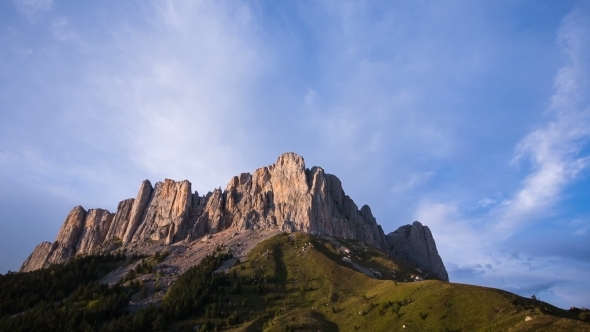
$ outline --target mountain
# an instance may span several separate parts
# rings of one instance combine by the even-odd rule
[[[104,209],[86,209],[77,205],[67,216],[54,242],[40,243],[23,264],[20,272],[0,276],[0,331],[244,331],[520,331],[590,331],[590,310],[583,308],[560,309],[534,298],[529,299],[497,289],[450,283],[430,230],[416,221],[385,235],[366,205],[360,208],[344,193],[340,180],[319,167],[306,168],[303,158],[293,153],[285,153],[272,165],[233,177],[224,190],[217,189],[202,196],[191,191],[191,182],[167,180],[153,184],[143,180],[136,198],[122,200],[114,214]]]
[[[85,209],[78,205],[69,213],[53,243],[45,242],[38,245],[22,265],[20,272],[32,271],[58,263],[62,263],[78,255],[109,251],[140,246],[186,244],[229,229],[241,232],[248,230],[261,231],[299,232],[362,241],[423,270],[438,279],[448,281],[448,275],[429,229],[418,222],[404,226],[386,236],[366,204],[359,209],[351,198],[345,194],[340,181],[336,176],[327,173],[320,167],[306,168],[302,157],[294,153],[286,153],[281,155],[273,165],[257,169],[253,174],[245,173],[233,177],[222,192],[220,188],[201,196],[191,190],[191,183],[187,180],[179,182],[167,179],[153,186],[148,180],[143,181],[135,199],[131,198],[121,201],[115,214],[103,209]]]

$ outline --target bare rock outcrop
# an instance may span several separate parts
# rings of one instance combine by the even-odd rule
[[[87,212],[82,206],[76,206],[68,215],[58,234],[56,239],[52,246],[52,249],[49,255],[45,266],[54,263],[60,263],[75,255],[76,251],[76,247],[80,237],[80,234],[84,226],[84,222]]]
[[[418,223],[411,226],[405,226],[386,236],[366,204],[360,209],[344,191],[341,182],[336,176],[325,173],[321,167],[306,168],[304,158],[294,153],[285,153],[280,156],[274,164],[257,169],[253,174],[243,173],[231,179],[224,190],[219,188],[202,196],[191,192],[191,184],[188,180],[180,181],[167,180],[156,183],[154,188],[148,180],[143,181],[135,199],[128,199],[120,202],[115,214],[101,209],[92,209],[87,212],[79,205],[69,214],[53,244],[45,243],[38,246],[24,263],[20,271],[28,271],[64,261],[77,254],[87,254],[119,244],[125,246],[148,241],[161,241],[167,245],[183,240],[189,242],[208,234],[212,234],[231,228],[242,230],[269,230],[289,232],[303,232],[318,235],[328,235],[346,239],[360,240],[424,268],[441,279],[448,280],[447,275],[429,230]]]
[[[130,198],[120,202],[118,205],[117,210],[113,218],[111,225],[105,238],[105,241],[116,240],[122,241],[124,235],[128,225],[130,218],[131,213],[135,200],[136,199]]]
[[[48,242],[43,242],[37,245],[29,257],[23,262],[20,272],[27,272],[39,269],[45,267],[45,263],[50,252],[52,247],[52,243]]]
[[[114,215],[107,210],[99,209],[90,209],[87,213],[84,221],[84,225],[78,239],[75,252],[77,254],[85,254],[93,252],[95,248],[101,245],[104,241],[113,219]]]
[[[406,225],[399,228],[395,231],[387,235],[388,248],[391,253],[399,258],[411,263],[424,269],[439,279],[448,281],[448,275],[444,265],[438,253],[434,239],[428,227],[423,225],[416,220],[412,225]]]
[[[357,239],[385,249],[385,235],[376,222],[368,206],[359,211],[355,203],[344,193],[340,180],[334,175],[326,174],[322,168],[316,167],[306,170],[303,158],[293,153],[285,153],[279,157],[275,164],[257,169],[254,174],[244,173],[231,179],[223,193],[219,190],[203,198],[207,203],[203,213],[196,221],[191,232],[193,238],[208,232],[216,232],[229,227],[234,227],[240,230],[250,229],[259,230],[277,229],[289,232],[304,232],[312,234],[324,234],[349,239]]]
[[[188,219],[189,212],[192,202],[191,183],[187,180],[179,182],[167,179],[163,182],[158,182],[156,185],[146,212],[137,230],[133,236],[132,241],[142,241],[148,239],[155,240],[166,239],[165,243],[168,244],[175,242],[181,239],[185,233],[185,224]]]
[[[20,271],[29,271],[49,266],[50,264],[57,263],[61,263],[73,256],[76,252],[76,246],[79,240],[81,232],[84,226],[84,222],[87,212],[82,206],[77,206],[71,210],[59,231],[56,239],[51,245],[45,259],[42,263],[37,260],[41,257],[46,250],[47,245],[43,245],[38,246],[22,265]]]
[[[122,239],[124,244],[131,242],[132,238],[140,224],[142,220],[145,211],[150,201],[153,189],[150,180],[144,180],[141,185],[136,199],[134,201],[125,232]]]

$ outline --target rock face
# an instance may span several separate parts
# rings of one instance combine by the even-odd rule
[[[185,180],[180,182],[176,182],[172,180],[166,179],[165,182],[160,182],[156,184],[150,201],[147,209],[135,233],[132,238],[132,241],[140,241],[148,238],[156,241],[162,239],[166,239],[166,245],[178,241],[181,236],[185,234],[184,229],[188,217],[188,213],[192,202],[191,185],[189,181]]]
[[[116,214],[100,209],[92,209],[87,212],[81,207],[73,208],[53,244],[45,243],[38,246],[23,264],[21,271],[29,271],[64,261],[77,254],[86,254],[100,250],[102,245],[119,241],[123,245],[148,241],[162,241],[167,245],[183,240],[190,241],[228,228],[262,230],[279,230],[287,232],[303,232],[318,235],[327,235],[363,241],[415,264],[444,280],[448,279],[430,232],[425,226],[405,226],[386,236],[366,205],[359,210],[351,198],[344,193],[340,179],[318,167],[306,169],[303,158],[294,153],[285,153],[279,157],[275,164],[257,169],[254,174],[244,173],[231,179],[223,192],[220,188],[201,196],[191,192],[191,183],[186,180],[179,182],[167,179],[152,186],[148,180],[143,181],[136,198],[120,201]]]
[[[128,225],[130,219],[130,215],[132,210],[135,199],[132,198],[121,201],[118,205],[117,210],[113,218],[111,225],[105,238],[106,241],[122,241],[124,235]]]
[[[114,216],[114,215],[107,210],[99,209],[91,209],[87,212],[82,230],[78,238],[78,242],[76,245],[76,254],[84,254],[93,252],[94,249],[101,245],[104,241]]]
[[[306,170],[303,158],[293,153],[288,153],[280,156],[275,164],[255,171],[253,175],[246,173],[236,176],[228,183],[225,192],[218,190],[205,199],[208,203],[204,210],[204,217],[199,219],[193,227],[193,236],[198,236],[206,232],[214,232],[229,227],[235,227],[240,230],[247,229],[277,229],[289,232],[303,232],[313,234],[326,234],[348,239],[358,239],[385,250],[385,236],[372,215],[369,207],[365,206],[360,212],[357,206],[344,192],[338,177],[325,173],[321,167],[314,167]]]
[[[80,206],[76,206],[68,215],[59,232],[56,239],[48,250],[48,245],[43,243],[38,245],[19,270],[24,272],[46,267],[53,263],[60,263],[65,261],[76,253],[76,246],[79,240],[79,236],[84,224],[86,216],[86,210]],[[39,259],[45,255],[45,259],[41,260]]]
[[[389,252],[395,256],[422,268],[429,272],[433,275],[442,280],[448,281],[448,275],[443,263],[437,251],[435,242],[428,227],[424,226],[416,220],[412,225],[406,225],[401,227],[397,230],[387,235],[387,240]]]
[[[127,223],[127,228],[126,228],[122,239],[124,244],[131,242],[133,236],[142,220],[144,212],[148,205],[150,200],[152,191],[153,189],[150,180],[144,180],[141,185],[136,199],[134,201]]]
[[[52,243],[48,242],[43,242],[37,245],[31,254],[24,262],[21,267],[20,272],[26,272],[39,269],[45,267],[45,263],[47,259],[52,247]]]

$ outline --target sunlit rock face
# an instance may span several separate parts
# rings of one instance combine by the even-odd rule
[[[107,210],[99,209],[91,209],[86,213],[86,217],[84,220],[82,229],[79,235],[75,250],[76,254],[87,254],[93,252],[95,248],[96,248],[103,243],[113,219],[114,215]]]
[[[86,217],[86,210],[80,206],[76,206],[68,215],[61,227],[55,241],[51,245],[47,242],[42,243],[36,247],[32,254],[25,260],[20,270],[24,272],[46,267],[53,263],[60,263],[65,261],[69,258],[76,254],[76,246],[79,240],[81,232],[84,226],[84,221]]]
[[[109,243],[117,242],[123,245],[161,240],[167,245],[183,240],[189,241],[230,228],[241,230],[278,230],[288,232],[302,232],[363,241],[421,267],[444,281],[448,278],[430,231],[418,223],[405,226],[386,236],[367,205],[359,209],[352,199],[344,193],[341,181],[335,176],[325,173],[321,167],[306,168],[304,158],[294,153],[285,153],[280,156],[274,164],[257,169],[253,174],[245,173],[233,177],[222,192],[220,188],[201,196],[191,191],[191,184],[188,180],[180,181],[167,180],[157,183],[153,188],[148,179],[142,182],[136,198],[121,201],[115,213],[100,209],[85,210],[79,206],[70,212],[53,244],[46,242],[40,244],[23,264],[21,271],[28,271],[48,266],[52,263],[63,262],[77,254],[85,254],[105,249]]]

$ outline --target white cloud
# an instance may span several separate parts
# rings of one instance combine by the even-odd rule
[[[90,89],[83,95],[91,95],[110,108],[93,111],[103,116],[106,111],[112,119],[113,131],[122,138],[123,147],[139,168],[157,178],[190,179],[200,191],[224,185],[232,175],[245,169],[244,151],[255,146],[256,133],[263,125],[256,116],[257,105],[252,103],[257,87],[257,80],[265,70],[265,52],[257,36],[249,7],[245,5],[228,7],[221,3],[169,2],[156,4],[154,15],[146,27],[121,29],[116,24],[111,33],[117,36],[117,43],[113,46],[119,56],[111,62],[95,64],[88,77]]]
[[[37,11],[42,10],[48,10],[52,8],[53,4],[53,0],[16,0],[15,2],[18,7],[21,8],[26,8],[29,10]]]
[[[563,20],[558,37],[559,44],[567,57],[567,62],[554,78],[554,91],[549,100],[549,107],[546,112],[547,122],[529,133],[516,145],[513,162],[529,161],[531,168],[509,199],[500,200],[503,195],[497,195],[479,200],[476,204],[485,207],[496,205],[481,215],[474,215],[474,208],[459,197],[443,202],[424,198],[415,211],[415,218],[423,221],[433,229],[441,256],[464,282],[494,286],[514,291],[528,292],[537,289],[561,306],[583,303],[590,291],[587,287],[580,294],[573,296],[564,291],[564,285],[571,285],[576,282],[578,276],[588,274],[588,266],[575,265],[563,261],[563,257],[535,257],[522,254],[501,252],[498,248],[515,247],[511,239],[528,231],[525,227],[556,213],[556,205],[562,198],[564,189],[585,174],[590,164],[590,157],[582,153],[590,141],[590,108],[588,96],[590,43],[588,23],[590,16],[586,8],[579,5]],[[578,236],[585,236],[587,228],[578,222],[573,224],[573,233]],[[498,269],[486,270],[481,268],[487,264],[502,266]]]
[[[488,207],[488,206],[496,203],[496,200],[495,200],[491,198],[487,197],[483,199],[479,201],[478,200],[478,204],[484,208]]]
[[[435,173],[431,171],[427,171],[425,172],[418,172],[412,173],[406,181],[398,184],[393,187],[392,190],[395,193],[402,193],[404,192],[425,184]]]
[[[480,229],[480,220],[469,219],[463,216],[459,206],[455,203],[439,203],[426,199],[419,202],[412,219],[420,221],[429,227],[434,235],[438,250],[444,262],[451,262],[462,265],[476,263],[484,263],[481,259],[483,255],[489,248],[489,234],[482,233]]]
[[[513,199],[504,201],[499,212],[503,221],[498,225],[501,229],[509,230],[534,217],[547,212],[560,200],[563,188],[576,179],[590,164],[590,157],[580,155],[581,150],[590,140],[590,106],[584,94],[590,91],[590,87],[587,82],[590,68],[586,60],[590,54],[590,28],[587,22],[589,18],[582,6],[578,6],[564,19],[558,35],[559,44],[568,57],[568,64],[557,73],[554,84],[554,90],[547,113],[552,119],[542,127],[528,134],[516,147],[514,163],[526,158],[531,161],[533,171],[522,181],[522,185]]]
[[[37,13],[50,10],[53,5],[53,0],[15,0],[14,2],[18,11],[24,15],[30,20],[34,20],[37,14]]]

